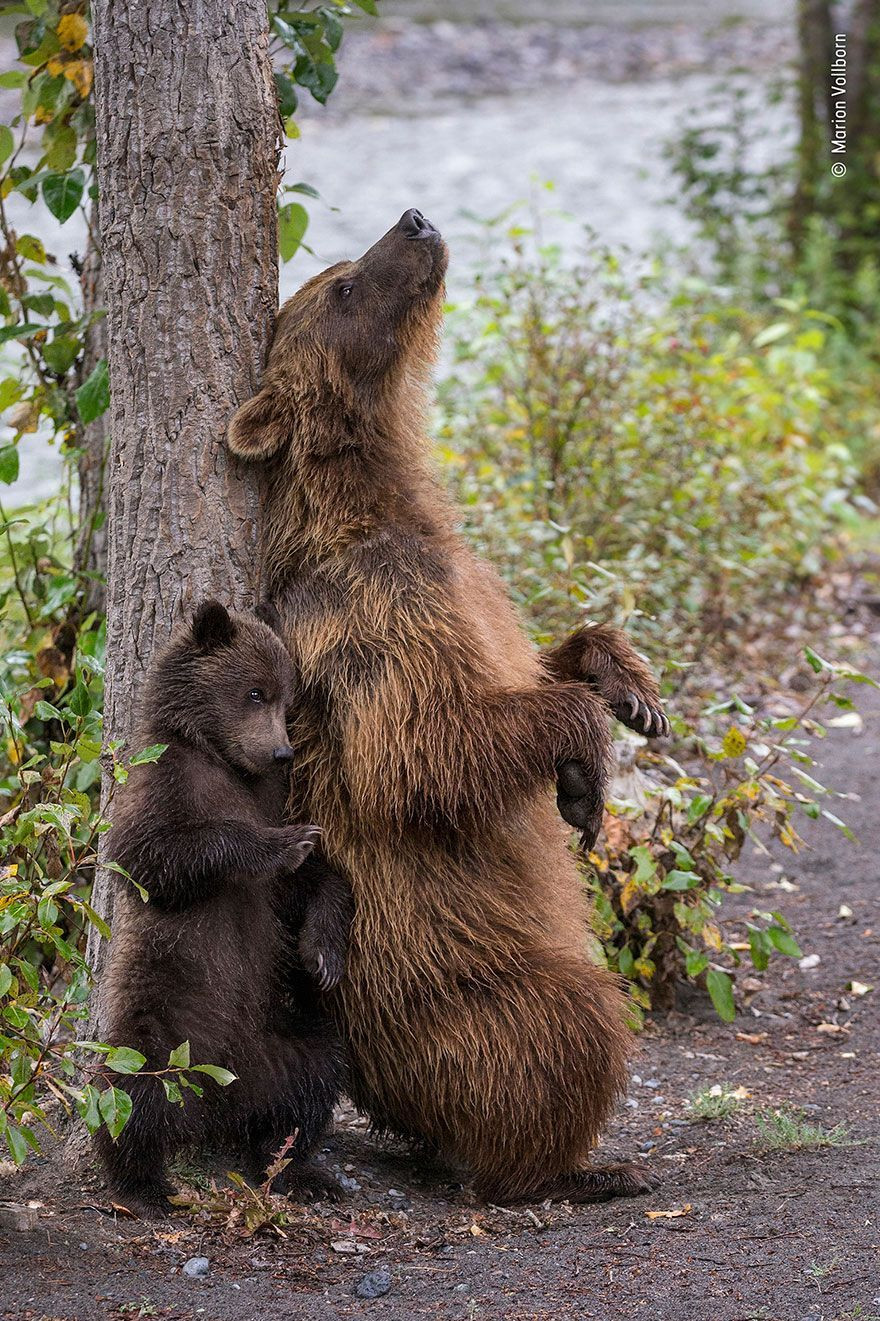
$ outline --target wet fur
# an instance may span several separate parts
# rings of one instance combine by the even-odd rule
[[[182,1146],[243,1141],[263,1170],[286,1136],[296,1134],[292,1163],[279,1185],[290,1185],[329,1121],[344,1077],[341,1042],[309,973],[321,955],[341,976],[352,912],[349,887],[310,851],[317,837],[313,828],[283,825],[289,780],[280,763],[271,761],[271,712],[248,712],[239,698],[255,685],[276,696],[284,739],[284,710],[292,695],[289,658],[273,632],[255,620],[233,615],[234,636],[195,639],[184,629],[155,665],[146,688],[138,745],[168,744],[159,762],[134,769],[117,806],[110,855],[150,892],[145,905],[128,882],[116,877],[114,932],[102,994],[109,1043],[134,1047],[147,1057],[143,1072],[165,1069],[171,1050],[189,1040],[192,1063],[220,1064],[239,1079],[224,1089],[205,1076],[191,1075],[205,1088],[203,1100],[184,1092],[185,1105],[168,1104],[159,1078],[108,1074],[105,1081],[126,1089],[134,1102],[132,1116],[115,1143],[103,1128],[96,1139],[114,1194],[133,1209],[160,1210],[169,1191],[165,1164]],[[269,757],[261,770],[243,770],[240,762],[255,763],[257,741],[269,738]]]
[[[630,1039],[619,982],[588,958],[589,915],[578,871],[548,791],[560,766],[576,765],[581,814],[598,830],[606,782],[610,724],[599,671],[596,687],[567,652],[543,662],[527,640],[497,574],[468,550],[429,464],[424,420],[425,386],[441,318],[445,251],[407,246],[391,233],[358,263],[345,263],[312,280],[282,309],[262,391],[232,419],[229,440],[235,454],[270,461],[271,489],[265,527],[265,575],[299,679],[300,697],[290,731],[298,768],[289,812],[322,826],[329,860],[350,878],[357,901],[348,972],[333,1006],[350,1056],[352,1097],[380,1129],[419,1141],[466,1162],[482,1195],[498,1202],[561,1195],[589,1201],[650,1186],[638,1170],[588,1171],[588,1156],[624,1087]],[[339,282],[361,281],[361,306],[338,305]]]

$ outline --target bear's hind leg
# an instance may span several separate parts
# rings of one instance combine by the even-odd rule
[[[248,1126],[252,1155],[262,1170],[267,1170],[288,1138],[294,1138],[286,1154],[289,1164],[272,1180],[272,1192],[288,1195],[316,1196],[339,1190],[335,1183],[307,1162],[309,1156],[332,1121],[333,1111],[343,1086],[343,1065],[341,1045],[329,1030],[296,1037],[271,1036],[267,1041],[257,1089],[251,1093]]]
[[[483,1200],[501,1205],[514,1202],[568,1201],[574,1203],[602,1203],[617,1197],[639,1196],[650,1192],[659,1186],[660,1178],[651,1169],[632,1163],[580,1169],[553,1178],[545,1182],[538,1181],[533,1188],[522,1188],[513,1198],[502,1189],[493,1189],[491,1185],[478,1185],[477,1191]]]
[[[178,1108],[168,1102],[158,1079],[130,1077],[122,1081],[115,1077],[114,1085],[123,1087],[132,1099],[132,1113],[118,1138],[113,1139],[103,1126],[95,1136],[95,1144],[105,1170],[112,1195],[130,1210],[146,1218],[170,1214],[167,1197],[174,1191],[166,1176],[166,1162],[186,1141],[185,1120]]]

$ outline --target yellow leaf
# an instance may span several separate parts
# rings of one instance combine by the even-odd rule
[[[66,78],[72,82],[83,101],[88,97],[91,91],[93,79],[93,68],[91,60],[80,59],[66,65],[63,71]]]
[[[735,726],[731,726],[727,732],[722,743],[722,752],[727,757],[739,757],[745,750],[747,745],[747,741],[741,730]]]
[[[620,902],[624,915],[628,915],[637,902],[641,894],[641,887],[635,882],[634,878],[630,877],[622,888],[620,896]]]
[[[7,741],[7,755],[10,761],[14,765],[18,765],[21,759],[19,750],[14,740],[11,739]]]
[[[87,40],[89,32],[88,23],[80,14],[64,14],[60,19],[56,29],[57,36],[63,48],[71,52],[79,50]]]
[[[34,113],[34,122],[37,124],[46,124],[52,121],[54,114],[52,110],[42,107],[38,107]]]
[[[719,929],[715,924],[707,923],[703,926],[701,934],[704,943],[713,950],[720,951],[722,944],[721,934]]]
[[[677,1210],[663,1210],[653,1211],[649,1210],[644,1213],[651,1220],[668,1218],[670,1219],[683,1217],[689,1215],[692,1209],[692,1204],[684,1204],[683,1207]]]
[[[10,864],[0,868],[0,880],[7,880],[16,877],[18,872],[18,864]]]
[[[67,62],[66,58],[58,55],[53,55],[47,62],[46,68],[48,73],[53,77],[57,76],[63,73]]]

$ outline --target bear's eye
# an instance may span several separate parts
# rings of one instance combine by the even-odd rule
[[[249,699],[256,704],[263,704],[265,701],[265,692],[260,688],[253,688],[249,694]]]
[[[353,285],[350,283],[339,285],[339,294],[342,299],[347,299],[352,294]]]

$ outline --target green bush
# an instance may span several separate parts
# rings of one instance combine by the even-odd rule
[[[856,475],[849,455],[830,429],[831,384],[826,360],[827,317],[789,303],[771,323],[757,327],[743,315],[709,307],[707,287],[694,284],[661,301],[664,291],[657,275],[628,289],[617,258],[593,246],[578,265],[567,268],[555,248],[532,249],[520,236],[507,259],[482,276],[475,305],[452,313],[454,367],[441,389],[441,430],[449,478],[476,544],[500,565],[539,637],[574,625],[581,610],[626,620],[648,653],[688,660],[718,644],[740,639],[757,612],[780,613],[782,597],[798,593],[834,558]]]

